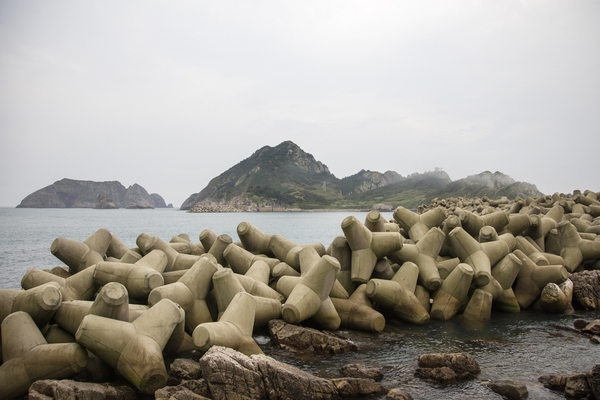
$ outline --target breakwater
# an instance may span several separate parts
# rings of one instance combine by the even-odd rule
[[[428,326],[439,326],[434,319],[437,318],[438,321],[459,319],[460,312],[467,309],[474,293],[479,290],[492,296],[492,301],[487,303],[490,304],[490,310],[494,309],[494,294],[492,289],[487,291],[483,289],[494,280],[498,281],[494,269],[502,259],[511,255],[518,258],[509,257],[511,262],[518,265],[528,259],[537,261],[527,266],[526,270],[529,271],[525,279],[528,290],[522,290],[524,294],[544,290],[539,288],[540,285],[534,281],[543,281],[544,279],[531,278],[537,268],[546,265],[554,268],[542,268],[542,270],[553,270],[551,276],[557,279],[542,286],[545,288],[549,283],[562,284],[568,280],[561,268],[567,270],[573,268],[573,271],[596,263],[595,259],[582,254],[588,252],[591,247],[592,253],[595,247],[590,235],[581,235],[589,233],[577,231],[580,241],[572,233],[568,224],[575,227],[579,222],[573,220],[577,213],[572,212],[574,206],[577,211],[579,203],[571,199],[557,199],[551,202],[550,199],[533,199],[522,203],[518,212],[515,212],[514,203],[506,202],[504,205],[489,205],[492,209],[484,211],[487,206],[483,200],[478,206],[482,207],[480,212],[478,209],[470,210],[468,204],[462,203],[458,208],[444,207],[444,218],[432,214],[441,212],[437,211],[428,215],[429,211],[422,210],[422,214],[406,213],[406,216],[396,218],[396,214],[405,213],[405,210],[397,209],[394,214],[393,223],[388,220],[382,221],[381,218],[375,218],[376,215],[366,215],[364,222],[355,217],[344,217],[340,225],[344,234],[340,235],[349,244],[336,247],[336,250],[333,249],[333,240],[328,252],[325,245],[321,244],[325,251],[321,247],[313,244],[311,246],[298,245],[290,240],[291,243],[286,243],[286,236],[281,235],[275,240],[276,234],[263,232],[258,225],[241,222],[236,230],[241,242],[235,243],[232,240],[229,243],[226,237],[216,232],[213,235],[202,230],[199,239],[202,249],[200,251],[198,243],[179,236],[173,243],[161,243],[149,234],[138,236],[136,248],[121,246],[121,250],[127,249],[119,258],[107,248],[95,250],[100,258],[85,251],[74,252],[83,256],[71,257],[72,251],[65,251],[67,256],[62,255],[64,264],[69,266],[69,275],[81,277],[80,275],[90,268],[99,269],[94,271],[94,278],[87,282],[93,281],[93,285],[107,285],[109,280],[116,281],[122,279],[125,273],[115,273],[119,268],[112,263],[118,264],[118,261],[129,261],[120,264],[134,265],[154,251],[154,255],[161,251],[168,260],[160,274],[163,280],[162,285],[159,278],[152,278],[159,275],[149,272],[146,275],[142,274],[143,279],[131,279],[137,283],[141,280],[149,282],[149,286],[157,285],[144,295],[144,288],[130,287],[128,292],[135,293],[136,301],[141,302],[146,295],[149,299],[153,289],[168,285],[166,279],[179,271],[187,271],[182,276],[196,264],[201,258],[210,259],[209,256],[203,256],[202,254],[211,254],[217,260],[222,257],[221,263],[215,265],[231,264],[225,267],[237,275],[246,275],[249,269],[259,261],[267,265],[269,272],[268,284],[261,288],[269,293],[273,293],[267,287],[271,288],[281,296],[287,290],[282,287],[278,291],[273,274],[276,266],[286,265],[300,275],[298,281],[291,284],[292,289],[279,304],[283,304],[282,310],[292,310],[281,314],[283,318],[292,320],[295,324],[314,319],[310,322],[317,325],[324,323],[327,329],[333,329],[337,323],[337,319],[328,303],[333,297],[333,286],[338,286],[338,298],[345,298],[342,289],[346,291],[348,299],[359,286],[365,285],[366,297],[376,301],[374,311],[376,307],[387,316],[386,322],[392,319],[407,320],[400,317],[422,316],[408,323],[422,323],[426,329]],[[529,257],[533,252],[525,253],[526,243],[519,244],[519,238],[522,237],[532,244],[534,235],[524,234],[525,230],[537,225],[535,221],[539,219],[542,225],[548,224],[544,217],[553,219],[557,226],[548,230],[545,234],[544,247],[549,243],[554,243],[546,240],[549,236],[551,239],[555,233],[559,236],[559,227],[565,239],[561,239],[563,244],[582,243],[586,251],[581,254],[581,261],[576,265],[572,262],[563,264],[551,264],[548,258],[552,255],[571,260],[579,258],[571,258],[576,246],[561,246],[560,251],[542,251],[544,253],[538,260],[537,255]],[[377,301],[377,291],[381,285],[375,285],[375,283],[393,282],[395,293],[420,313],[407,313],[401,309],[394,310],[395,307],[385,307],[383,297]],[[483,223],[479,231],[486,227],[492,227],[495,232],[485,232],[491,230],[487,228],[484,231],[484,241],[468,232],[471,226],[463,220],[471,218],[471,216],[483,218],[501,210],[509,221],[503,226]],[[80,247],[79,244],[84,244],[90,248],[87,243],[97,246],[98,241],[113,246],[113,239],[118,242],[118,235],[107,235],[104,230],[81,241],[69,242],[69,246],[59,245],[53,246],[55,253],[60,254],[60,248]],[[533,224],[514,234],[507,227],[510,227],[511,215],[514,220],[518,215],[525,215]],[[537,299],[529,304],[529,296],[520,302],[517,296],[518,272],[513,282],[508,285],[514,294],[519,310],[530,310]],[[438,292],[446,295],[438,295],[445,302],[439,303],[432,311],[441,310],[441,312],[427,312],[429,314],[429,321],[423,321],[428,318],[419,307],[419,304],[424,310],[429,302],[429,306],[435,305]],[[444,284],[452,273],[459,276],[459,279],[450,279],[459,282],[451,290],[444,290]],[[590,223],[585,225],[593,226],[595,217],[586,211],[576,218]],[[453,227],[447,235],[444,231],[447,227],[443,226],[455,218],[453,216],[457,217],[462,225]],[[307,309],[301,307],[294,297],[303,299],[312,296],[315,300],[311,302]],[[419,297],[416,295],[417,287],[423,287],[428,294],[428,301],[419,300]],[[470,289],[459,297],[451,296],[458,292],[456,289],[461,284]],[[447,236],[456,241],[454,243],[450,242],[446,251],[450,253],[446,255],[441,255]],[[291,294],[296,287],[304,288],[306,294],[301,296]],[[285,277],[284,280],[293,281],[291,272],[277,277],[277,283]],[[501,249],[486,252],[485,243],[491,243]],[[356,328],[343,325],[340,317],[338,329],[354,331]],[[558,222],[552,216],[561,212],[556,207],[557,205],[564,210]],[[477,306],[475,315],[488,315],[480,311],[485,309],[485,306]],[[563,200],[572,202],[570,210],[559,203]],[[318,314],[321,308],[327,317],[323,321],[318,319]],[[140,257],[136,260],[136,255],[129,254],[130,259],[123,259],[128,252],[138,253]],[[451,252],[462,248],[465,252],[452,256]],[[220,273],[217,278],[230,279],[226,275],[231,273]],[[460,261],[452,268],[452,264],[448,260],[457,259]],[[434,222],[433,226],[427,226],[431,219],[438,219],[440,222]],[[380,334],[374,333],[379,338],[387,333],[385,327]],[[151,265],[150,270],[163,263],[163,260]],[[131,284],[125,279],[119,282],[126,287]],[[218,303],[215,311],[225,313],[227,307],[219,310]],[[593,202],[585,206],[589,211],[593,210]],[[507,302],[510,311],[510,305],[514,310],[515,302]],[[314,308],[316,313],[304,319],[303,316],[310,314]],[[354,259],[359,267],[352,271]],[[231,290],[232,284],[226,285],[224,291]],[[202,232],[205,233],[206,244],[202,242]],[[221,245],[213,249],[219,237]],[[409,225],[405,220],[419,220]],[[305,271],[303,271],[302,260],[310,260],[305,263]],[[487,217],[494,222],[498,215]],[[64,284],[62,287],[61,295],[66,293]],[[420,271],[414,277],[415,266]],[[324,279],[312,279],[313,274]],[[325,280],[331,287],[322,286]],[[526,219],[521,216],[518,217],[521,223]],[[271,244],[280,243],[271,250]],[[437,270],[437,274],[430,267],[434,265]],[[506,289],[500,284],[504,296]],[[438,254],[435,254],[435,248],[439,246]],[[414,292],[406,289],[414,286]],[[112,273],[114,278],[105,278]],[[103,276],[106,281],[101,281],[99,276]],[[468,285],[463,282],[471,278]],[[439,206],[433,207],[434,210],[440,210]],[[496,296],[499,291],[495,284]],[[196,250],[187,243],[188,242],[195,246]],[[227,295],[216,297],[225,299]],[[463,234],[463,231],[470,235],[467,237]],[[79,261],[70,265],[74,259]],[[485,322],[486,318],[480,318],[479,320]],[[527,256],[527,259],[520,255],[522,253]],[[367,291],[370,283],[372,290]],[[433,252],[430,243],[434,243]],[[566,248],[570,250],[560,254]],[[354,287],[348,286],[348,280]],[[199,335],[206,338],[211,335]],[[214,271],[211,278],[219,271]],[[447,316],[446,311],[450,312],[451,316]],[[427,228],[419,228],[422,224]],[[331,279],[330,274],[337,279]],[[211,319],[216,320],[211,313]],[[434,315],[440,315],[431,320]],[[500,260],[493,262],[496,257]],[[371,265],[370,260],[376,261]],[[70,276],[62,279],[69,280]],[[382,228],[375,228],[379,224]],[[265,295],[259,297],[269,298]],[[276,257],[276,252],[281,253]],[[504,232],[504,228],[510,232]],[[485,238],[493,238],[487,241]],[[240,250],[243,250],[240,258]],[[195,251],[201,254],[193,254]],[[485,262],[485,256],[489,259]],[[371,272],[365,272],[365,268]],[[490,318],[494,318],[490,312]],[[263,257],[257,255],[259,252]],[[437,266],[441,264],[444,268]],[[460,275],[454,271],[459,271]],[[509,251],[504,250],[508,247]],[[349,260],[350,262],[342,265]]]

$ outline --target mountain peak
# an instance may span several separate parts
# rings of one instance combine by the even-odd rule
[[[463,179],[467,180],[466,181],[486,186],[490,188],[499,188],[511,185],[516,181],[509,176],[501,172],[497,171],[492,174],[491,172],[487,170],[478,174],[469,176]]]

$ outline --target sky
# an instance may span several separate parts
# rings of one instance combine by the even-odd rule
[[[98,181],[119,181],[126,187],[136,183],[178,208],[189,195],[199,192],[214,178],[265,145],[274,146],[289,139],[326,165],[337,178],[353,175],[362,169],[382,172],[392,170],[404,175],[442,168],[454,181],[486,170],[503,172],[516,180],[532,183],[543,193],[570,193],[575,189],[600,191],[598,156],[600,137],[600,2],[591,0],[421,1],[109,1],[57,1],[4,0],[0,2],[0,206],[15,207],[28,195],[63,178]]]

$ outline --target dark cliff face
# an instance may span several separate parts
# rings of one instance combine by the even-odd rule
[[[153,202],[148,192],[142,187],[136,183],[128,188],[126,192],[122,202],[122,206],[126,208],[154,208]]]
[[[116,181],[99,182],[75,180],[65,178],[39,190],[25,197],[16,208],[103,208],[96,205],[99,198],[112,203],[119,208],[129,207],[134,208],[155,208],[153,199],[144,188],[137,184],[135,184],[126,189],[120,182]],[[164,203],[161,196],[157,195],[160,199]]]
[[[167,208],[167,205],[163,197],[156,193],[152,193],[150,194],[150,198],[151,198],[155,208]]]

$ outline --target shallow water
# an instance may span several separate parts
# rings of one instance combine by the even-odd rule
[[[525,312],[518,314],[494,313],[490,322],[480,326],[467,325],[459,316],[445,322],[432,321],[423,326],[416,326],[389,319],[383,332],[374,334],[345,330],[337,332],[356,342],[360,351],[335,355],[301,357],[272,347],[266,332],[256,332],[255,337],[267,354],[322,377],[340,377],[339,368],[345,364],[358,362],[385,368],[383,384],[387,387],[401,387],[417,399],[502,399],[484,385],[485,381],[502,379],[521,380],[527,384],[530,399],[562,399],[562,395],[544,388],[537,380],[543,374],[588,372],[596,363],[600,363],[600,346],[591,344],[588,338],[579,334],[555,328],[553,324],[572,327],[575,318],[591,320],[600,318],[600,312],[590,312],[572,316]],[[272,213],[192,214],[174,210],[11,209],[0,207],[0,287],[18,289],[22,275],[30,268],[49,268],[62,264],[50,252],[50,245],[55,238],[62,237],[82,241],[99,228],[107,228],[129,246],[134,247],[136,237],[143,232],[157,236],[166,241],[176,234],[187,233],[195,242],[203,229],[211,229],[217,234],[227,233],[237,241],[236,226],[243,221],[248,221],[266,233],[278,233],[297,243],[321,242],[327,247],[336,236],[341,234],[341,221],[350,213],[363,221],[366,213],[329,212],[325,213]],[[479,363],[482,370],[477,380],[448,385],[429,383],[414,377],[418,355],[436,352],[469,352]],[[392,218],[389,212],[385,217]]]

